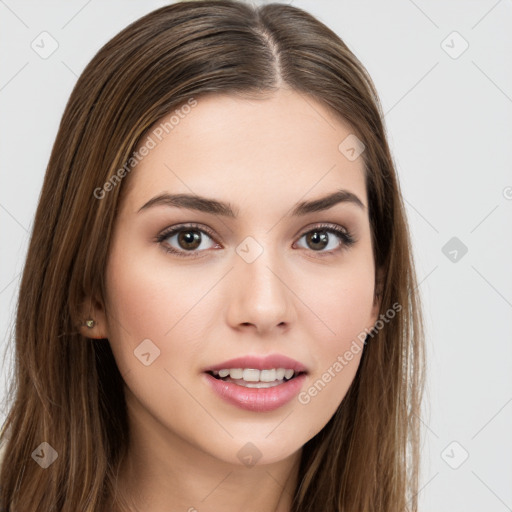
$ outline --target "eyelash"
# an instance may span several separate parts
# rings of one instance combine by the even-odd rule
[[[180,257],[187,257],[192,258],[199,257],[203,250],[187,251],[179,251],[171,247],[165,245],[163,242],[174,234],[184,231],[198,231],[207,234],[213,240],[215,240],[215,236],[209,228],[192,223],[175,226],[165,230],[155,238],[155,242],[160,244],[167,253],[171,253]],[[319,231],[324,231],[336,235],[341,239],[341,243],[339,247],[333,250],[327,251],[311,251],[319,254],[320,257],[328,257],[341,250],[347,249],[354,245],[356,241],[352,234],[345,228],[336,225],[328,224],[319,224],[304,232],[300,235],[299,240],[306,235],[312,232]]]

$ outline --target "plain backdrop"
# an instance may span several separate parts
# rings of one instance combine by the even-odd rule
[[[424,0],[376,0],[318,1],[292,0],[292,4],[312,13],[336,32],[369,70],[382,102],[389,139],[407,208],[427,326],[428,380],[423,415],[423,458],[420,501],[423,512],[504,512],[512,509],[512,168],[512,68],[512,3],[508,0],[428,2]],[[42,181],[61,115],[77,77],[99,48],[133,20],[169,2],[153,0],[82,0],[46,1],[0,0],[0,165],[0,349],[7,354],[0,378],[0,398],[4,397],[12,365],[13,348],[10,334],[21,273]],[[6,410],[0,410],[0,422],[5,418]]]

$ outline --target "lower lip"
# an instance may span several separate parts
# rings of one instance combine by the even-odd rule
[[[260,412],[272,411],[281,407],[292,400],[300,391],[306,378],[306,374],[301,374],[288,381],[273,387],[267,388],[249,388],[241,386],[231,382],[225,382],[212,376],[211,374],[205,373],[206,380],[215,392],[223,399],[229,403],[245,410]]]

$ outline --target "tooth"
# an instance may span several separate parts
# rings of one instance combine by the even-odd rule
[[[284,377],[287,379],[291,379],[292,378],[294,374],[294,370],[290,369],[286,369]]]
[[[230,369],[213,370],[213,374],[221,378],[230,377],[235,380],[243,380],[247,382],[258,382],[271,383],[275,381],[281,381],[285,378],[288,380],[292,378],[297,372],[291,369],[279,368],[267,369],[261,370],[249,368],[234,368]]]
[[[244,369],[243,372],[243,380],[249,382],[258,382],[260,379],[260,370],[256,369]]]
[[[268,370],[261,370],[259,380],[262,382],[272,382],[276,380],[276,371],[275,369],[272,369]]]
[[[233,379],[242,379],[243,377],[243,369],[241,368],[238,368],[234,369],[230,369],[230,377]]]
[[[229,376],[233,379],[242,379],[244,374],[244,372],[243,368],[231,368],[229,371]]]

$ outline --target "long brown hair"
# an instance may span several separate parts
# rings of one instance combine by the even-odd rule
[[[105,296],[104,275],[113,225],[126,178],[111,184],[102,200],[97,193],[128,161],[151,126],[191,99],[214,93],[256,95],[271,92],[283,85],[319,101],[350,125],[365,147],[363,154],[375,264],[382,270],[383,280],[379,283],[382,315],[399,303],[401,311],[369,339],[350,390],[327,425],[304,446],[292,512],[392,512],[417,510],[420,435],[419,418],[425,369],[422,315],[404,206],[383,124],[383,116],[376,89],[362,64],[334,32],[302,9],[275,3],[258,7],[231,0],[183,1],[155,10],[130,25],[101,48],[78,79],[64,112],[45,175],[20,288],[15,329],[15,368],[9,391],[10,408],[4,425],[5,461],[0,473],[0,510],[93,512],[102,509],[116,493],[116,476],[125,456],[129,432],[123,392],[123,382],[107,340],[88,340],[79,333],[84,297],[96,297],[102,304]],[[57,460],[45,470],[35,463],[31,454],[45,441],[59,454]]]

